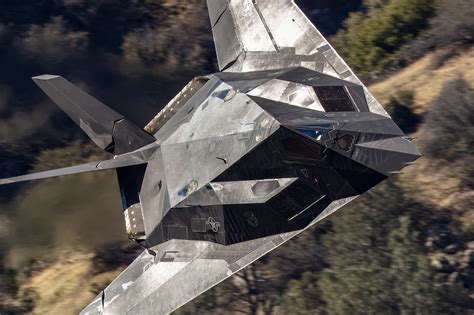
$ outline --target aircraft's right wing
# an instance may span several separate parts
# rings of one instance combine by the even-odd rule
[[[361,82],[349,67],[296,4],[293,0],[207,0],[209,13],[220,70],[230,72],[245,72],[296,67],[303,67],[336,77],[363,86]],[[386,112],[365,87],[366,96],[370,111],[381,115],[388,116]]]
[[[105,170],[112,169],[117,169],[119,168],[147,163],[151,157],[152,153],[156,150],[156,146],[152,144],[146,149],[122,155],[117,156],[112,159],[89,163],[63,168],[36,173],[23,175],[15,177],[0,179],[0,185],[11,184],[21,182],[36,180],[62,176]]]
[[[250,71],[283,68],[290,66],[301,66],[303,64],[321,67],[325,65],[345,79],[351,75],[350,70],[312,23],[292,0],[207,0],[209,12],[216,48],[220,70],[239,71],[245,72]]]

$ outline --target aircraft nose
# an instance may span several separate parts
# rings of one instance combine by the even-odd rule
[[[416,145],[406,137],[395,137],[356,144],[356,149],[353,154],[352,159],[388,176],[392,174],[398,173],[405,167],[409,165],[422,156]]]

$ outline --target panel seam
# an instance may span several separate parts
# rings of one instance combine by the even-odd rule
[[[256,2],[256,0],[252,0],[253,5],[268,34],[270,38],[277,53],[280,53],[280,49],[277,44],[273,35],[267,23],[266,22],[264,17],[261,11]]]

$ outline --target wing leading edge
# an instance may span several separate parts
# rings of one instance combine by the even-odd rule
[[[89,136],[94,143],[102,149],[116,155],[113,159],[95,162],[37,173],[24,175],[10,178],[0,179],[0,185],[47,178],[109,169],[113,169],[147,163],[150,156],[156,149],[155,138],[144,130],[136,126],[121,115],[83,91],[62,77],[55,75],[43,75],[32,78],[35,83]]]
[[[97,146],[104,150],[117,155],[133,151],[153,142],[157,140],[154,137],[142,129],[136,126],[122,115],[116,112],[101,102],[91,96],[60,76],[52,75],[43,75],[32,78],[33,80],[65,113],[86,133]]]
[[[119,156],[118,156],[113,159],[94,162],[74,166],[25,175],[10,178],[0,179],[0,185],[10,184],[27,181],[43,179],[54,177],[77,174],[89,172],[120,168],[128,166],[143,164],[147,163],[149,159],[147,156],[150,152],[154,152],[156,148],[155,146],[150,146],[150,148],[145,150]]]

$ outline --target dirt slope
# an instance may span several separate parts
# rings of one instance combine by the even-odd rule
[[[121,270],[120,269],[104,273],[94,274],[94,267],[92,263],[93,254],[84,252],[64,252],[62,257],[64,258],[54,263],[47,268],[37,273],[28,281],[22,286],[22,291],[30,289],[36,291],[35,307],[31,314],[78,314],[82,309],[86,305],[96,296],[98,292],[115,278]]]
[[[371,91],[382,104],[386,104],[393,92],[404,90],[413,91],[415,95],[415,110],[420,113],[425,111],[431,102],[438,94],[442,86],[445,82],[457,77],[462,76],[474,86],[474,46],[470,48],[455,52],[451,49],[447,50],[439,50],[429,54],[414,63],[391,76],[387,79],[375,84],[370,87]]]

